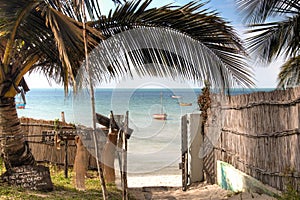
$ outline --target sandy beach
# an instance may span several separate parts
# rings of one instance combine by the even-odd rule
[[[174,171],[165,169],[152,173],[139,174],[131,173],[127,174],[127,182],[130,196],[138,200],[205,200],[222,200],[226,199],[231,200],[276,200],[276,199],[266,195],[248,192],[243,192],[237,194],[231,191],[225,190],[216,184],[212,185],[208,184],[205,182],[198,183],[194,183],[188,187],[187,191],[182,191],[182,179],[180,171]],[[119,188],[121,188],[120,175],[119,170],[116,174],[116,183]],[[119,169],[116,161],[115,169]],[[171,172],[168,175],[167,171]]]
[[[152,199],[161,200],[166,199],[171,200],[175,199],[182,200],[221,200],[225,199],[232,200],[251,200],[255,199],[260,200],[274,200],[276,199],[263,194],[252,193],[246,192],[236,194],[230,191],[225,190],[216,185],[217,184],[211,185],[204,183],[196,183],[189,186],[188,190],[184,192],[181,188],[181,175],[164,175],[160,176],[156,175],[152,176],[148,175],[146,176],[142,176],[128,177],[129,194],[136,199],[141,200],[148,200]]]
[[[128,187],[132,188],[145,187],[155,187],[159,186],[172,187],[181,187],[181,175],[146,175],[144,176],[140,175],[142,176],[137,176],[129,177],[128,180]]]

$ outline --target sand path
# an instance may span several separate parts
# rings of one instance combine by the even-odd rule
[[[194,184],[188,188],[188,190],[184,192],[181,188],[181,179],[177,174],[172,176],[149,176],[133,177],[129,178],[128,182],[129,190],[129,194],[136,199],[141,200],[205,200],[221,200],[225,199],[232,200],[255,200],[253,199],[262,200],[275,200],[275,198],[270,197],[266,195],[262,195],[254,193],[242,192],[244,193],[234,194],[233,192],[225,190],[221,188],[217,185],[209,185],[205,183]]]

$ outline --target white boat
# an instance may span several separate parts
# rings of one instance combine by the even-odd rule
[[[183,98],[181,97],[183,96],[172,95],[172,98],[177,99]]]
[[[155,119],[162,120],[166,120],[167,118],[167,114],[163,112],[163,107],[162,103],[163,105],[162,98],[162,92],[160,96],[161,100],[161,111],[162,112],[153,114],[153,118]]]
[[[155,119],[162,120],[166,120],[167,118],[167,114],[165,113],[161,113],[159,114],[153,114],[153,118]]]

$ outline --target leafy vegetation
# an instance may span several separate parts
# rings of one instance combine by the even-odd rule
[[[298,200],[300,199],[300,195],[299,192],[298,192],[293,188],[291,184],[288,184],[287,187],[287,189],[283,192],[281,197],[278,198],[278,200]]]

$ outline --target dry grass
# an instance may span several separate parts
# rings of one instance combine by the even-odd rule
[[[65,199],[80,200],[84,199],[87,200],[102,199],[102,195],[100,183],[96,172],[89,171],[89,178],[86,179],[86,191],[77,191],[74,186],[73,181],[74,174],[71,170],[69,173],[69,178],[65,178],[63,170],[57,168],[51,165],[50,168],[51,178],[55,189],[51,192],[44,192],[27,190],[17,187],[12,187],[5,184],[0,184],[0,199],[16,199],[16,200],[20,199],[24,200],[28,199],[32,200],[47,199],[52,199],[61,200]],[[110,200],[117,200],[122,199],[122,191],[118,190],[115,185],[108,184],[107,187]]]

